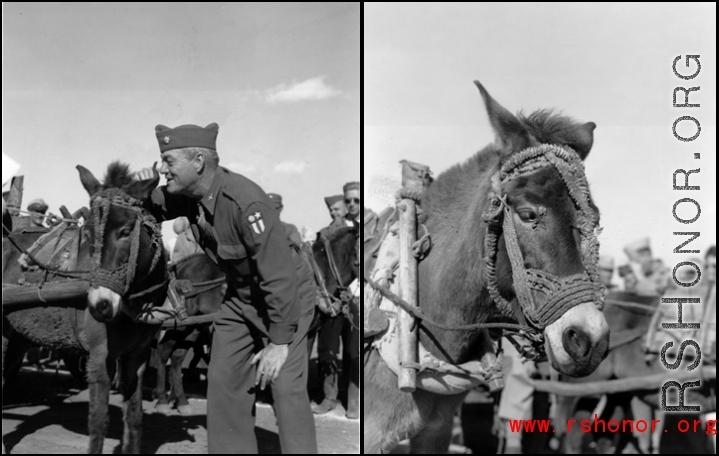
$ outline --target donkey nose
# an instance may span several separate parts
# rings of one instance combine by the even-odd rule
[[[111,311],[111,304],[109,300],[107,299],[100,299],[95,305],[98,312],[102,314],[105,314]]]
[[[584,360],[590,354],[591,346],[591,341],[584,331],[577,327],[573,326],[564,331],[562,339],[564,348],[571,357],[577,360]]]

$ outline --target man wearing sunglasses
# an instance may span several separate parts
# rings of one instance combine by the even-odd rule
[[[359,182],[348,182],[343,187],[344,199],[345,205],[347,208],[346,222],[347,226],[358,226],[360,221],[360,187]]]

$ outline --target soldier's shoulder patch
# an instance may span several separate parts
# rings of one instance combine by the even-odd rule
[[[265,225],[262,217],[262,213],[260,211],[256,211],[248,215],[247,219],[249,223],[251,228],[255,234],[262,234],[265,230]]]

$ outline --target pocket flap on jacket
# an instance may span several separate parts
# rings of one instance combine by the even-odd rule
[[[218,255],[221,259],[235,261],[245,259],[247,256],[247,252],[242,244],[218,244]]]

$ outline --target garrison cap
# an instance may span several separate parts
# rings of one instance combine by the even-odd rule
[[[343,192],[345,193],[350,190],[360,190],[360,183],[358,182],[347,182],[343,187]]]
[[[158,125],[155,127],[157,139],[160,147],[161,153],[166,151],[183,148],[192,147],[198,147],[216,150],[216,141],[219,127],[217,123],[211,123],[205,128],[194,125],[184,125],[173,128],[170,128],[163,125]]]
[[[329,196],[324,198],[326,204],[328,208],[329,208],[336,203],[340,201],[343,201],[343,195],[336,195],[332,196]]]
[[[32,200],[28,205],[28,210],[36,212],[40,212],[44,213],[48,208],[48,206],[46,202],[41,198],[39,198]]]
[[[613,270],[614,268],[614,259],[612,256],[608,255],[601,255],[599,256],[598,267],[600,269]]]
[[[650,242],[649,237],[643,237],[627,244],[624,249],[624,251],[630,259],[634,258],[637,252],[646,249],[650,249]]]

